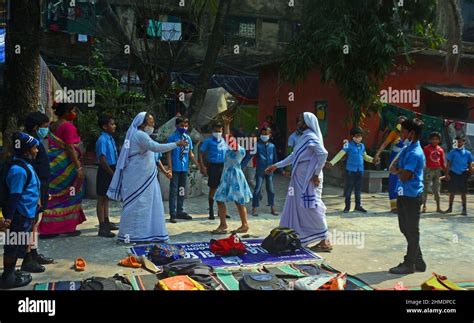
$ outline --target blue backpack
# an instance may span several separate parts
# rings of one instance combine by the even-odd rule
[[[184,258],[185,254],[184,249],[171,245],[163,243],[159,243],[154,245],[149,251],[147,257],[151,261],[156,265],[160,266],[165,265],[174,261],[180,259]]]

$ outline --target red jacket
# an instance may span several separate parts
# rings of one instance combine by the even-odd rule
[[[426,167],[429,169],[445,169],[445,156],[443,148],[439,146],[433,147],[433,145],[429,144],[424,147],[424,152],[426,160]]]

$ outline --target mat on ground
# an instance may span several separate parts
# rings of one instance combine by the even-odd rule
[[[272,254],[261,247],[262,239],[254,239],[250,240],[243,240],[248,252],[245,255],[232,257],[223,257],[217,256],[210,251],[209,242],[181,243],[177,243],[172,245],[184,249],[186,253],[185,257],[201,259],[203,263],[215,267],[232,267],[244,265],[283,263],[292,263],[302,261],[306,261],[323,260],[320,256],[304,248],[291,252],[276,254]],[[140,245],[131,247],[130,253],[137,256],[146,256],[153,246],[152,243],[148,245]]]

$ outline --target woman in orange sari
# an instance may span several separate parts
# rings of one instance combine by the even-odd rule
[[[79,160],[80,156],[80,151],[78,147],[80,140],[77,130],[72,121],[77,117],[76,106],[64,103],[60,103],[53,108],[59,119],[50,126],[49,141],[49,149],[48,153],[51,172],[49,190],[50,198],[47,208],[44,212],[39,227],[40,238],[51,238],[56,237],[61,234],[67,234],[71,236],[76,236],[80,234],[80,230],[76,230],[76,226],[87,220],[81,206],[84,192],[84,172]]]

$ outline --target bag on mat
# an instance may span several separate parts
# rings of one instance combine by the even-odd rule
[[[330,274],[332,273],[322,273],[319,275],[310,276],[302,278],[295,281],[294,286],[295,290],[313,291],[320,290],[345,290],[346,287],[347,275],[346,273]]]
[[[215,255],[222,256],[234,256],[243,255],[247,252],[245,244],[241,240],[235,233],[228,238],[219,240],[214,240],[214,239],[210,241],[210,249]]]
[[[154,264],[159,266],[167,264],[176,260],[184,258],[185,253],[184,249],[182,249],[172,245],[161,243],[159,244],[155,244],[148,253],[148,257]]]
[[[112,278],[94,277],[89,278],[81,282],[81,286],[79,290],[99,291],[106,290],[114,290],[118,291],[122,290],[124,291],[128,290],[132,290],[132,287],[125,278],[117,275]]]
[[[446,276],[438,275],[440,274],[433,273],[433,277],[432,277],[426,281],[421,285],[421,289],[424,290],[467,290],[448,280]]]
[[[158,282],[155,289],[159,290],[174,291],[188,291],[207,290],[198,282],[197,282],[188,276],[184,275],[178,275],[180,276],[175,276],[163,279]]]
[[[269,290],[267,291],[282,290],[287,290],[287,286],[273,274],[267,273],[244,273],[243,277],[239,281],[239,290],[255,290],[264,291]]]
[[[163,266],[163,273],[170,277],[181,275],[186,275],[198,282],[207,286],[211,286],[212,281],[213,267],[202,263],[201,259],[179,259],[168,264]]]
[[[262,247],[271,253],[278,253],[291,251],[292,253],[296,250],[301,248],[301,242],[296,231],[292,229],[284,227],[279,227],[272,230],[269,236],[264,239],[262,243]]]

